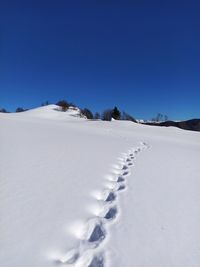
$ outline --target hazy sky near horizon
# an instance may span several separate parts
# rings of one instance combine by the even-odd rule
[[[138,118],[150,119],[159,112],[168,115],[170,119],[188,119],[200,116],[200,1],[177,1],[122,0],[118,1],[101,0],[85,1],[69,1],[65,0],[53,1],[36,0],[25,1],[3,0],[0,4],[0,107],[13,111],[19,106],[27,108],[35,107],[47,100],[52,103],[64,98],[82,107],[87,107],[94,111],[100,111],[109,107],[117,106]]]

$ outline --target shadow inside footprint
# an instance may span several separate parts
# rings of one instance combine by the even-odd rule
[[[119,186],[118,191],[119,191],[123,190],[127,187],[123,184]]]
[[[120,182],[124,182],[125,180],[123,177],[119,176],[117,182],[119,183]]]
[[[124,176],[128,175],[130,173],[128,172],[124,172],[123,175]]]
[[[116,195],[112,192],[110,192],[107,197],[105,201],[108,202],[114,201],[116,199]]]
[[[88,240],[88,241],[92,243],[93,242],[102,241],[105,237],[105,233],[104,229],[103,229],[101,224],[96,224]]]
[[[102,256],[95,256],[92,261],[88,266],[89,267],[104,267],[105,266],[104,263],[104,257]]]
[[[123,170],[127,170],[128,168],[125,164],[122,169]]]
[[[108,219],[109,220],[114,219],[116,217],[117,213],[117,208],[115,207],[111,207],[113,208],[110,208],[108,212],[106,214],[104,218]]]
[[[134,164],[132,163],[128,163],[129,166],[132,166]]]

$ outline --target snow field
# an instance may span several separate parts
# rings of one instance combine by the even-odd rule
[[[109,229],[107,226],[110,222],[116,220],[120,207],[119,194],[127,189],[128,185],[128,177],[133,166],[136,155],[148,146],[142,142],[138,148],[133,148],[127,153],[123,153],[123,156],[113,170],[114,176],[107,176],[108,182],[104,185],[105,189],[102,191],[93,192],[92,195],[97,201],[97,204],[93,211],[94,213],[94,217],[90,218],[85,224],[78,228],[74,234],[79,240],[78,246],[68,251],[66,255],[55,261],[67,265],[73,265],[76,267],[102,267],[106,266],[105,251],[103,251],[103,247],[99,252],[99,247],[103,245],[103,241],[106,239]]]

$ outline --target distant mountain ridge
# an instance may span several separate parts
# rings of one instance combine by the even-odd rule
[[[158,122],[154,123],[156,122],[148,122],[142,124],[156,126],[160,126],[171,127],[169,126],[177,127],[181,129],[193,131],[200,131],[200,119],[190,119],[190,120],[175,122],[177,121],[172,121]]]

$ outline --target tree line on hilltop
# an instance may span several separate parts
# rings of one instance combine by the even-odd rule
[[[111,121],[112,119],[117,120],[126,120],[134,122],[137,122],[135,118],[131,115],[124,111],[120,111],[116,105],[114,108],[110,108],[106,109],[101,113],[97,112],[93,113],[90,109],[86,108],[80,109],[80,116],[84,116],[88,119],[92,120],[96,120]],[[64,112],[73,107],[76,108],[77,106],[72,103],[65,100],[60,100],[56,103],[60,108],[60,110]],[[165,115],[160,114],[162,113],[158,113],[156,117],[151,120],[157,122],[163,121],[167,121],[168,119],[169,118]],[[19,107],[14,111],[18,113],[26,111],[29,110],[21,107]],[[10,113],[4,108],[0,108],[0,112],[3,113]],[[41,104],[41,106],[45,106],[50,104],[46,101]]]
[[[112,109],[107,109],[105,110],[101,113],[97,112],[93,113],[90,109],[86,108],[84,108],[80,110],[82,115],[83,115],[88,119],[94,120],[98,120],[111,121],[112,119],[119,120],[127,120],[131,121],[136,122],[135,118],[125,112],[121,112],[116,106]],[[75,105],[71,103],[69,103],[65,100],[60,100],[55,104],[61,107],[61,110],[65,112],[69,107],[75,107]]]

